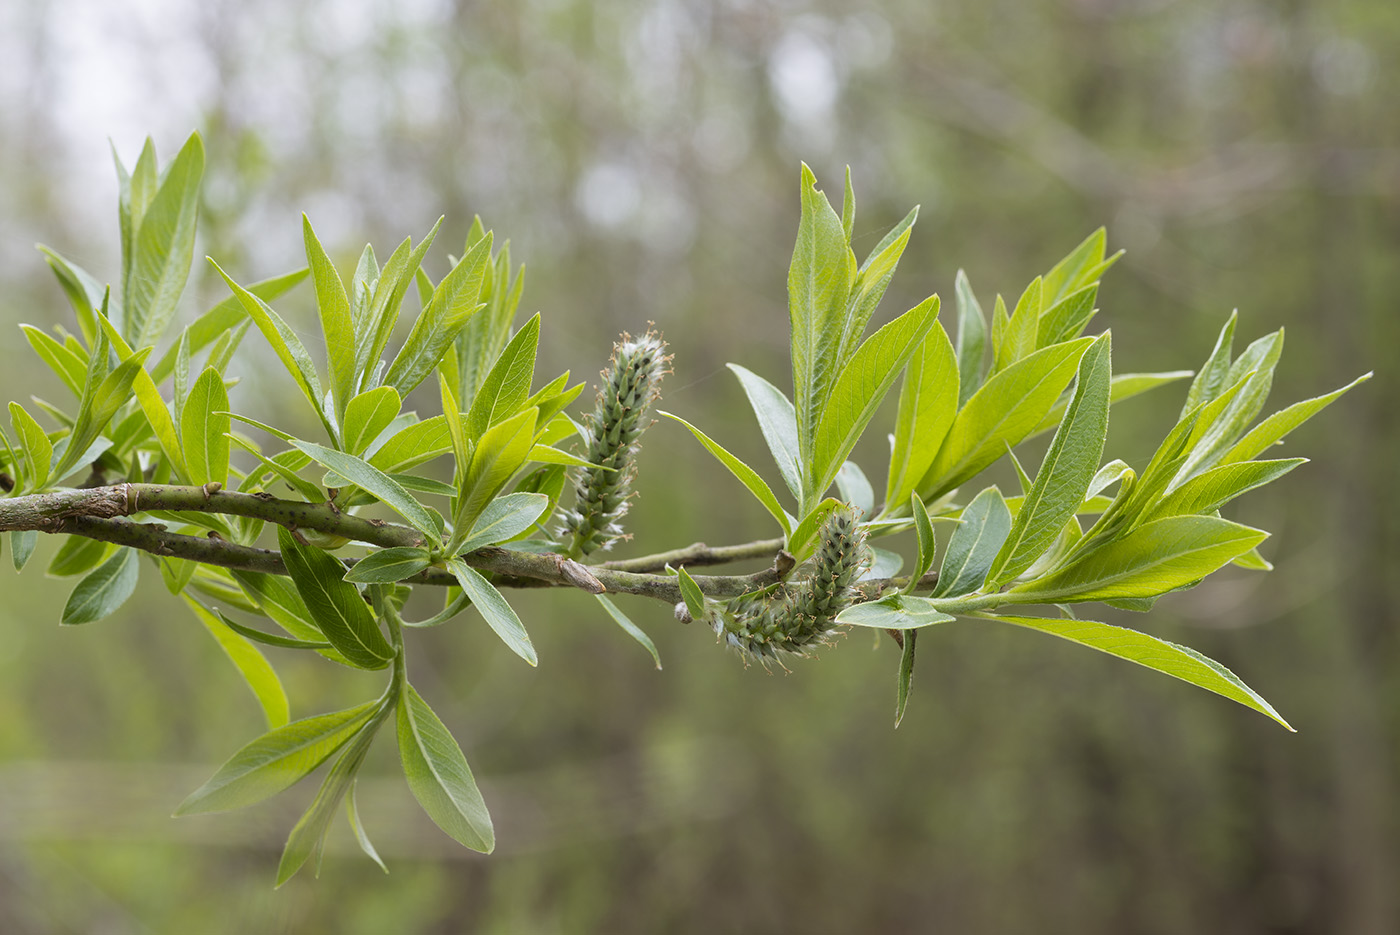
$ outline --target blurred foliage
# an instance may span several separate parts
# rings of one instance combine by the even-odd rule
[[[1295,346],[1275,380],[1280,399],[1315,395],[1374,367],[1378,377],[1300,439],[1316,460],[1244,505],[1239,518],[1278,530],[1266,548],[1275,574],[1234,577],[1161,602],[1150,627],[1232,665],[1300,729],[1296,736],[1217,698],[1033,635],[958,624],[924,634],[916,697],[898,733],[889,730],[894,646],[863,652],[867,634],[784,677],[750,668],[660,612],[624,606],[656,639],[666,671],[579,602],[531,594],[523,606],[543,667],[528,675],[484,627],[424,632],[421,675],[481,775],[505,847],[492,858],[463,857],[389,788],[361,790],[362,815],[395,872],[384,878],[341,833],[322,873],[272,893],[268,871],[286,814],[167,819],[190,784],[158,764],[187,763],[193,779],[258,730],[261,716],[213,645],[163,591],[92,629],[57,629],[62,584],[31,576],[6,583],[0,649],[0,928],[7,932],[500,932],[959,931],[1391,933],[1400,927],[1397,743],[1397,439],[1394,296],[1400,292],[1400,70],[1400,5],[1380,0],[1213,3],[1197,0],[952,0],[799,4],[775,0],[529,0],[515,4],[458,0],[111,4],[30,0],[0,11],[0,330],[67,315],[32,242],[56,243],[94,273],[112,275],[115,199],[104,133],[128,159],[148,131],[167,155],[197,126],[211,152],[202,250],[243,281],[281,272],[300,251],[297,212],[306,209],[340,264],[356,244],[422,234],[441,212],[455,242],[478,212],[530,267],[523,310],[548,312],[541,367],[592,376],[617,332],[655,321],[678,353],[666,398],[748,457],[762,451],[737,385],[722,369],[742,332],[767,353],[736,361],[775,378],[786,372],[785,272],[797,215],[796,161],[833,180],[850,163],[862,201],[858,253],[918,201],[924,208],[885,314],[951,286],[960,265],[983,290],[1012,291],[1102,222],[1127,255],[1099,298],[1123,369],[1168,369],[1205,356],[1224,311],[1240,305],[1242,338],[1286,324]],[[757,508],[674,426],[658,426],[641,456],[631,549],[742,539],[765,526]],[[302,659],[284,659],[296,714],[347,703],[370,690]],[[1171,390],[1130,403],[1141,437],[1118,425],[1110,444],[1143,461],[1180,404]],[[0,348],[10,393],[57,394],[16,339]],[[234,391],[274,399],[289,388],[273,375]]]

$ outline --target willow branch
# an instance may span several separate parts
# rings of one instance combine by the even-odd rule
[[[673,567],[718,565],[732,562],[773,556],[784,547],[784,538],[775,538],[728,546],[711,547],[700,541],[686,547],[631,559],[604,562],[592,567],[622,571],[641,572],[661,571],[668,565]]]

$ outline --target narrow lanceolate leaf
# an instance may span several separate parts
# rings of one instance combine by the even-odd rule
[[[86,361],[71,349],[60,343],[44,331],[31,325],[21,323],[20,327],[31,347],[76,396],[81,397],[87,366]]]
[[[375,619],[355,586],[342,580],[345,566],[324,550],[300,544],[284,527],[278,526],[279,545],[289,574],[313,621],[328,641],[350,662],[360,668],[382,669],[394,657],[394,651],[383,635]]]
[[[489,545],[508,541],[533,527],[550,505],[550,498],[542,493],[518,492],[495,498],[479,515],[466,539],[458,548],[458,553],[462,554]]]
[[[15,430],[29,470],[29,490],[34,491],[42,489],[48,482],[52,464],[53,446],[42,428],[19,403],[11,401],[9,405],[12,426]]]
[[[275,671],[264,656],[242,635],[229,627],[226,620],[215,616],[200,603],[186,596],[185,602],[226,654],[242,676],[262,708],[269,729],[274,729],[287,724],[289,719],[289,703],[283,687]]]
[[[879,329],[860,346],[843,369],[831,390],[828,402],[820,416],[810,463],[812,470],[803,502],[810,503],[825,492],[899,374],[935,323],[939,307],[938,296],[933,296]]]
[[[1199,474],[1149,508],[1146,516],[1148,520],[1173,515],[1206,513],[1216,509],[1239,495],[1277,479],[1308,460],[1303,458],[1241,462],[1219,466]]]
[[[353,329],[349,299],[344,284],[314,231],[308,217],[303,213],[303,237],[306,256],[315,288],[317,304],[328,357],[328,375],[335,413],[341,417],[352,394],[355,376]]]
[[[494,849],[494,833],[490,817],[461,749],[446,727],[412,686],[406,686],[398,708],[398,740],[402,765],[411,790],[423,809],[444,832],[463,845],[479,852],[488,853]]]
[[[447,568],[457,579],[464,592],[481,613],[488,624],[509,648],[532,666],[537,665],[537,654],[523,625],[515,611],[497,589],[474,569],[458,558],[447,561]]]
[[[431,245],[442,222],[440,217],[432,228],[415,247],[407,237],[386,262],[370,299],[368,309],[363,319],[357,321],[355,369],[360,378],[359,390],[372,387],[370,380],[397,321],[402,299],[410,283],[414,282],[423,257]]]
[[[1293,404],[1269,416],[1252,429],[1230,448],[1221,459],[1222,465],[1251,459],[1264,452],[1288,434],[1356,385],[1369,379],[1372,374],[1368,372],[1351,383],[1328,394]]]
[[[1016,517],[1011,530],[988,574],[987,586],[997,587],[1021,574],[1048,548],[1082,503],[1090,483],[1098,469],[1107,432],[1110,376],[1110,338],[1106,332],[1088,348],[1080,359],[1076,391]]]
[[[221,611],[217,611],[218,618],[224,626],[251,641],[282,648],[319,650],[331,648],[329,643],[324,641],[307,641],[268,633],[245,626],[229,618]]]
[[[877,601],[855,604],[840,612],[836,618],[836,623],[880,629],[908,630],[955,620],[955,617],[941,612],[932,600],[901,594],[890,594]]]
[[[193,134],[163,174],[153,197],[133,232],[131,272],[123,302],[124,316],[122,335],[136,349],[155,344],[169,323],[187,279],[192,259],[199,203],[199,192],[204,166],[204,150],[199,134]]]
[[[955,283],[958,312],[958,326],[956,352],[959,385],[957,403],[960,408],[981,385],[987,330],[984,314],[973,292],[965,272],[959,269]]]
[[[874,492],[873,487],[863,471],[856,462],[847,460],[842,465],[835,478],[836,485],[841,498],[856,509],[864,516],[869,517],[874,515]]]
[[[66,448],[53,472],[53,477],[60,481],[81,463],[81,459],[103,431],[117,410],[132,397],[132,385],[138,374],[144,372],[142,365],[149,352],[147,347],[123,361],[104,378],[84,400]],[[104,339],[97,345],[100,353],[107,354],[107,343]]]
[[[707,617],[705,597],[698,584],[684,567],[677,570],[679,587],[687,609],[694,620],[702,620]]]
[[[905,593],[912,593],[918,589],[919,581],[932,566],[935,556],[936,541],[931,522],[924,504],[914,493],[910,498],[910,507],[916,529],[917,547],[916,561],[911,573],[908,585],[904,589]]]
[[[799,447],[795,409],[783,392],[760,376],[736,364],[727,365],[740,381],[756,417],[765,440],[784,481],[794,498],[800,499],[802,494],[802,463]]]
[[[370,464],[387,474],[399,473],[438,457],[452,450],[452,438],[450,425],[444,416],[439,415],[420,421],[413,422],[398,430],[373,451],[369,458]]]
[[[290,443],[315,461],[372,494],[401,515],[431,542],[440,542],[439,528],[431,513],[397,482],[362,459],[352,455],[309,442],[293,439]]]
[[[1042,281],[1038,276],[1024,291],[1011,315],[1001,341],[995,349],[995,369],[1000,371],[1026,356],[1035,350],[1041,311]]]
[[[394,387],[385,385],[357,395],[346,404],[341,424],[343,449],[350,454],[359,455],[388,427],[399,414],[402,407],[402,400]]]
[[[599,594],[594,596],[618,626],[647,650],[652,657],[659,671],[662,667],[660,657],[653,641],[638,627],[605,595]]]
[[[37,248],[45,257],[47,263],[56,276],[76,315],[84,338],[90,343],[95,337],[95,310],[102,305],[104,288],[93,276],[77,265],[43,244],[37,244]],[[109,314],[120,320],[120,307],[109,309]]]
[[[345,574],[344,580],[359,583],[392,583],[412,577],[431,565],[431,556],[427,549],[411,547],[391,547],[379,550],[360,560]]]
[[[363,828],[362,822],[359,816],[356,798],[356,781],[352,780],[346,799],[348,821],[362,851],[376,863],[387,874],[388,868],[372,844]]]
[[[969,400],[958,414],[929,470],[919,484],[918,491],[927,503],[971,478],[1002,455],[1007,445],[1016,445],[1036,426],[1053,405],[1076,371],[1080,357],[1094,339],[1083,338],[1038,351],[992,376]]]
[[[222,375],[212,368],[207,368],[195,382],[181,415],[181,439],[187,462],[189,482],[195,486],[213,482],[223,485],[227,483],[230,454],[229,433],[233,427],[229,415],[229,401]]]
[[[37,541],[38,533],[34,530],[16,530],[10,532],[12,564],[16,572],[21,572],[32,555]]]
[[[467,414],[467,432],[472,439],[480,438],[489,428],[510,418],[519,412],[530,393],[538,347],[540,316],[537,312],[517,333],[504,348],[484,381]]]
[[[897,729],[904,715],[910,693],[915,657],[915,646],[918,633],[917,629],[911,629],[904,632],[902,651],[897,683],[897,704],[895,720],[895,726]]]
[[[312,802],[290,833],[279,862],[276,883],[279,887],[292,877],[311,856],[315,855],[315,872],[319,874],[322,851],[330,822],[344,797],[350,789],[378,730],[383,718],[374,718],[352,737],[328,773]]]
[[[1270,717],[1289,730],[1293,730],[1272,706],[1224,666],[1190,648],[1155,638],[1134,630],[1091,621],[1007,616],[989,618],[1041,631],[1150,668],[1226,697]]]
[[[852,288],[852,293],[842,331],[842,339],[837,359],[843,361],[848,360],[858,344],[896,269],[899,260],[908,243],[919,209],[916,205],[877,245],[860,268]],[[845,234],[847,243],[851,242],[851,233],[848,229]]]
[[[264,734],[240,749],[202,786],[188,797],[175,811],[175,816],[224,811],[256,804],[286,789],[313,771],[347,742],[372,716],[380,702],[373,701],[345,710],[298,720]]]
[[[1036,341],[1037,349],[1079,337],[1095,313],[1094,305],[1098,291],[1097,283],[1078,290],[1052,305],[1046,304],[1041,314]]]
[[[142,410],[151,426],[164,455],[171,464],[177,479],[188,479],[188,469],[175,423],[156,384],[156,378],[142,366],[136,373],[131,387]],[[121,335],[116,325],[105,316],[97,316],[96,321],[123,362],[133,358],[133,351]]]
[[[462,332],[470,317],[485,307],[480,300],[483,281],[490,258],[492,235],[488,232],[485,237],[476,243],[434,289],[425,309],[415,322],[408,338],[388,370],[384,382],[395,387],[401,395],[406,395],[430,375]]]
[[[815,176],[804,163],[801,174],[801,219],[788,277],[788,294],[795,408],[802,464],[810,461],[816,428],[837,374],[846,309],[857,272],[856,261],[849,248],[841,222],[824,193],[817,189]]]
[[[1063,603],[1129,597],[1151,597],[1196,582],[1262,542],[1268,533],[1210,516],[1177,516],[1163,518],[1141,525],[1124,536],[1101,545],[1045,577],[1029,581],[1006,592],[1010,602]]]
[[[1045,300],[1047,306],[1055,304],[1074,291],[1098,279],[1106,267],[1104,259],[1106,247],[1106,230],[1101,227],[1090,235],[1043,276]]]
[[[685,420],[668,412],[658,410],[659,415],[675,420],[689,429],[696,438],[712,454],[750,491],[778,522],[785,534],[791,533],[791,520],[782,508],[771,489],[753,469]]]
[[[956,597],[981,589],[993,561],[1000,551],[1012,525],[1011,513],[997,487],[988,487],[979,493],[963,510],[959,525],[953,533],[946,548],[937,586],[933,592],[933,597]]]
[[[1187,479],[1215,465],[1229,448],[1237,442],[1264,406],[1271,388],[1273,373],[1281,354],[1284,334],[1281,329],[1251,344],[1231,368],[1229,379],[1243,381],[1243,387],[1194,444],[1190,453],[1169,486],[1173,490]]]
[[[124,603],[135,590],[139,574],[135,550],[121,547],[117,552],[79,582],[66,603],[60,622],[65,625],[85,624],[98,620],[112,613]]]
[[[1192,376],[1194,372],[1187,370],[1151,373],[1133,373],[1113,374],[1111,378],[1109,399],[1111,405],[1161,386]],[[1054,429],[1058,426],[1073,394],[1065,393],[1055,404],[1031,433],[1029,437]]]
[[[454,531],[449,551],[455,554],[460,543],[465,540],[478,518],[507,482],[525,462],[533,445],[538,410],[532,407],[488,429],[481,437],[472,452],[470,465],[460,493],[454,518]]]
[[[1233,338],[1237,320],[1237,311],[1232,311],[1218,338],[1211,354],[1205,364],[1198,372],[1189,390],[1180,417],[1184,417],[1197,406],[1212,401],[1234,381],[1228,381],[1232,354]]]
[[[910,358],[899,400],[886,492],[886,511],[897,509],[907,502],[916,485],[928,470],[956,415],[960,386],[959,360],[941,324],[935,322],[924,341]]]

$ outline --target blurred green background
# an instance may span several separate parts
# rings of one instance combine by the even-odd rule
[[[148,132],[166,158],[198,127],[210,154],[199,256],[208,253],[243,282],[299,266],[302,209],[346,268],[367,239],[381,250],[448,217],[428,269],[440,276],[477,212],[530,268],[521,316],[543,310],[542,370],[593,378],[617,332],[657,322],[677,352],[664,403],[760,464],[763,447],[726,360],[787,383],[786,267],[796,226],[799,159],[836,195],[849,163],[860,202],[855,245],[862,254],[915,202],[923,211],[881,316],[950,288],[961,265],[983,298],[1014,294],[1100,223],[1126,252],[1099,295],[1120,371],[1197,366],[1233,305],[1245,340],[1286,324],[1290,340],[1274,386],[1278,404],[1327,391],[1372,368],[1378,375],[1288,442],[1315,460],[1230,513],[1272,530],[1273,575],[1227,574],[1127,622],[1220,658],[1274,703],[1299,733],[1181,683],[1032,634],[958,623],[925,634],[909,715],[892,731],[896,648],[859,633],[788,675],[748,667],[657,605],[625,603],[661,649],[663,672],[579,594],[527,594],[519,602],[542,659],[531,671],[472,619],[412,635],[414,680],[459,737],[492,805],[501,847],[489,859],[462,851],[415,812],[387,742],[374,752],[361,813],[393,872],[385,878],[337,828],[321,875],[271,890],[277,852],[310,786],[247,813],[171,821],[169,811],[220,761],[261,729],[260,712],[216,647],[146,567],[138,599],[98,626],[61,631],[56,623],[69,582],[0,570],[0,929],[7,933],[767,932],[1390,933],[1400,930],[1396,596],[1396,304],[1400,279],[1400,6],[1389,0],[906,0],[803,4],[791,0],[206,1],[19,0],[0,6],[0,396],[62,396],[14,326],[70,324],[67,306],[32,244],[48,242],[106,279],[117,266],[115,187],[106,138],[130,164]],[[625,554],[773,535],[760,509],[674,424],[648,434]],[[379,680],[274,651],[298,717],[371,696]],[[1141,467],[1180,406],[1180,385],[1116,407],[1108,454]],[[286,382],[253,334],[234,407],[297,425]],[[183,313],[189,318],[223,294],[201,263]],[[858,453],[872,477],[883,476],[882,429]],[[277,305],[310,330],[309,288]]]

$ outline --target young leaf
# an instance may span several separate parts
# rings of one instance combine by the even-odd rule
[[[843,328],[841,345],[837,360],[848,360],[858,344],[896,269],[899,260],[908,243],[919,209],[916,205],[877,245],[860,268],[852,288],[852,293]],[[851,242],[851,233],[848,229],[845,233],[847,244]]]
[[[987,328],[984,315],[964,271],[959,268],[955,282],[955,288],[958,310],[958,330],[956,348],[957,371],[959,376],[957,404],[960,408],[981,385]]]
[[[398,740],[402,765],[411,790],[423,809],[441,829],[464,846],[483,853],[490,853],[494,847],[494,833],[490,817],[461,749],[445,726],[411,685],[406,685],[398,709]]]
[[[1241,494],[1279,478],[1307,460],[1303,458],[1281,460],[1241,462],[1219,466],[1195,476],[1147,510],[1144,521],[1172,515],[1208,513]]]
[[[402,472],[433,459],[453,449],[450,425],[444,417],[440,415],[406,425],[378,447],[368,459],[373,466],[387,474]]]
[[[188,479],[188,469],[175,424],[152,375],[141,366],[136,372],[131,388],[154,433],[163,453],[172,466],[174,475],[180,479]],[[112,321],[106,316],[98,315],[96,321],[123,363],[135,359],[139,362],[145,357],[136,357]]]
[[[287,724],[289,719],[289,703],[283,687],[275,671],[264,656],[221,614],[217,618],[202,604],[185,595],[185,602],[226,654],[242,676],[262,708],[269,729],[275,729]]]
[[[229,810],[256,804],[286,789],[313,771],[338,750],[372,717],[381,702],[372,701],[342,711],[305,718],[270,731],[241,748],[202,786],[183,801],[174,813],[176,817]]]
[[[845,461],[837,473],[835,480],[841,499],[855,507],[864,516],[872,516],[874,511],[874,494],[873,487],[861,468],[853,461]]]
[[[34,530],[15,530],[10,532],[12,564],[16,572],[22,571],[32,554],[37,542],[38,533]]]
[[[908,500],[916,485],[928,470],[955,417],[959,395],[959,359],[942,327],[936,320],[926,338],[910,359],[899,401],[886,492],[886,511],[899,509]]]
[[[1079,288],[1096,280],[1112,261],[1105,263],[1106,231],[1101,226],[1043,276],[1044,284],[1043,289],[1047,306],[1055,304]]]
[[[457,579],[464,592],[478,609],[488,624],[508,647],[532,666],[537,665],[537,654],[522,623],[514,610],[496,588],[475,570],[459,558],[452,558],[447,563],[447,568]]]
[[[608,597],[602,594],[598,594],[594,596],[618,626],[647,650],[652,657],[659,671],[662,667],[659,654],[652,640],[621,611],[615,605]]]
[[[1164,385],[1192,376],[1192,371],[1181,370],[1152,373],[1135,373],[1113,374],[1110,383],[1110,405]],[[1057,428],[1072,397],[1072,392],[1065,392],[1027,438]]]
[[[705,595],[686,569],[682,566],[678,571],[679,587],[687,609],[693,620],[704,620],[707,616]]]
[[[659,415],[675,420],[690,430],[697,440],[727,468],[750,491],[778,522],[785,534],[791,533],[791,519],[781,507],[771,489],[753,469],[685,420],[671,413],[658,410]]]
[[[855,351],[830,390],[829,399],[820,414],[805,479],[809,485],[802,499],[804,506],[825,492],[899,374],[935,323],[939,307],[938,296],[932,296],[874,333]]]
[[[925,506],[915,493],[910,496],[910,507],[915,526],[917,538],[917,555],[915,564],[911,572],[909,582],[904,589],[904,593],[911,594],[918,589],[920,580],[932,566],[935,557],[936,541],[932,525]]]
[[[458,548],[458,554],[463,554],[482,547],[508,541],[531,528],[550,506],[550,497],[540,493],[518,492],[496,498],[484,509],[473,525],[467,538]]]
[[[323,641],[311,641],[296,639],[268,633],[240,624],[229,618],[221,611],[217,611],[218,619],[229,629],[251,641],[281,648],[318,650],[331,648],[330,643]]]
[[[60,622],[64,625],[75,625],[93,622],[109,615],[122,605],[134,592],[139,574],[135,550],[121,547],[114,555],[80,581],[66,603]]]
[[[1289,433],[1352,388],[1372,377],[1369,372],[1345,386],[1328,394],[1293,404],[1263,420],[1230,448],[1221,459],[1221,464],[1229,464],[1254,458],[1279,441]]]
[[[1199,580],[1264,541],[1268,533],[1211,516],[1173,516],[1143,524],[1122,537],[1098,546],[1044,577],[1023,583],[1006,592],[1009,600],[1018,602],[1061,603],[1155,596]]]
[[[124,360],[105,377],[88,396],[86,392],[66,448],[60,457],[52,475],[59,482],[82,463],[82,457],[86,454],[118,409],[131,398],[132,385],[138,374],[143,372],[142,363],[149,352],[147,348]],[[107,343],[104,336],[96,348],[104,356],[107,352]]]
[[[938,610],[934,602],[928,599],[895,593],[887,595],[878,601],[855,604],[840,612],[836,618],[836,623],[881,629],[907,630],[952,621],[956,618]]]
[[[963,510],[960,524],[953,533],[946,548],[937,586],[932,593],[935,598],[960,596],[981,589],[994,559],[999,553],[1012,525],[1011,513],[997,487],[988,487],[979,493]]]
[[[318,875],[325,836],[334,813],[352,785],[377,732],[381,719],[374,717],[348,743],[328,773],[310,806],[290,832],[278,866],[276,886],[280,887],[295,874],[312,854],[316,855],[316,871]]]
[[[356,780],[352,779],[346,798],[348,821],[362,851],[369,857],[387,874],[388,868],[373,846],[364,830],[358,812],[356,797]]]
[[[1096,311],[1094,306],[1098,290],[1097,284],[1092,284],[1073,293],[1052,305],[1047,305],[1042,312],[1037,330],[1036,347],[1041,348],[1079,337]]]
[[[440,217],[433,227],[417,246],[411,246],[411,239],[405,238],[386,263],[373,290],[364,318],[356,322],[356,343],[355,372],[359,374],[360,382],[357,389],[372,389],[376,362],[380,360],[382,354],[397,321],[401,302],[409,284],[414,281],[423,257],[431,245],[442,222]]]
[[[81,397],[87,369],[87,361],[40,329],[27,324],[21,324],[20,327],[31,347],[38,355],[75,395]]]
[[[133,223],[132,264],[122,303],[124,311],[123,336],[134,348],[144,348],[158,341],[172,317],[188,276],[192,259],[199,204],[199,192],[204,166],[204,149],[198,133],[192,135],[161,176],[158,187],[138,223]]]
[[[1199,405],[1212,401],[1234,381],[1227,381],[1231,365],[1233,339],[1238,315],[1237,309],[1231,313],[1219,336],[1211,354],[1204,365],[1198,372],[1188,392],[1180,417],[1184,417]]]
[[[466,418],[468,435],[474,439],[480,439],[489,428],[515,415],[520,410],[530,393],[538,347],[540,316],[537,312],[508,343],[488,374],[472,404]]]
[[[19,403],[13,401],[8,404],[12,423],[29,469],[29,490],[36,491],[43,489],[48,483],[53,456],[53,446],[42,428]]]
[[[918,492],[927,503],[969,479],[1000,457],[1006,446],[1018,444],[1043,417],[1075,374],[1080,357],[1094,339],[1083,338],[1039,350],[990,377],[959,412],[930,468],[918,485]]]
[[[328,356],[328,375],[333,401],[334,410],[338,418],[343,416],[347,404],[352,395],[356,376],[353,339],[354,331],[347,292],[339,275],[314,231],[307,215],[303,213],[303,237],[305,252],[315,288],[317,305]]]
[[[736,364],[730,363],[728,367],[740,381],[756,417],[765,440],[783,479],[794,498],[800,499],[802,494],[802,464],[798,440],[796,417],[793,405],[779,389],[758,375]]]
[[[384,381],[398,390],[401,395],[406,395],[430,375],[462,331],[470,317],[485,306],[480,300],[485,271],[490,259],[492,235],[488,232],[453,268],[432,292],[426,308],[416,321],[408,338],[388,370]]]
[[[915,658],[915,647],[918,629],[910,629],[903,632],[903,641],[897,686],[897,706],[894,726],[898,728],[906,709],[910,691]]]
[[[1042,306],[1042,281],[1038,276],[1023,292],[1009,320],[1001,340],[995,348],[995,370],[1000,371],[1036,350],[1038,328]]]
[[[489,428],[481,437],[472,452],[470,464],[458,498],[452,539],[448,542],[448,553],[456,554],[461,542],[465,540],[479,516],[507,482],[525,462],[533,445],[538,410],[533,407]]]
[[[1017,515],[1007,538],[988,573],[987,587],[997,587],[1025,572],[1051,544],[1082,503],[1090,483],[1098,468],[1107,432],[1110,376],[1110,337],[1106,333],[1091,344],[1080,359],[1076,391]]]
[[[318,463],[345,478],[373,495],[402,516],[431,542],[440,542],[440,529],[432,514],[397,482],[364,460],[349,454],[309,442],[293,439],[290,443]]]
[[[382,669],[394,656],[394,652],[355,586],[343,580],[344,567],[338,560],[319,548],[301,545],[285,527],[278,526],[278,540],[288,572],[314,623],[330,643],[350,662],[360,668]]]
[[[47,575],[53,577],[70,577],[87,572],[103,561],[114,547],[108,543],[74,535],[66,537],[46,570]]]
[[[385,385],[355,396],[346,404],[342,424],[342,438],[344,451],[353,455],[360,455],[390,424],[399,414],[402,407],[402,401],[399,394],[393,386]]]
[[[1048,633],[1161,672],[1223,696],[1266,715],[1290,730],[1294,730],[1271,705],[1222,665],[1190,648],[1155,638],[1134,630],[1091,621],[1010,616],[988,618]]]
[[[412,577],[430,566],[431,556],[427,549],[411,547],[391,547],[381,549],[358,561],[344,576],[345,581],[360,583],[392,583]]]
[[[212,368],[206,368],[196,381],[181,415],[181,428],[180,435],[187,462],[189,482],[195,486],[213,482],[222,485],[227,484],[230,452],[229,434],[232,424],[228,414],[229,402],[223,378],[220,373]]]

